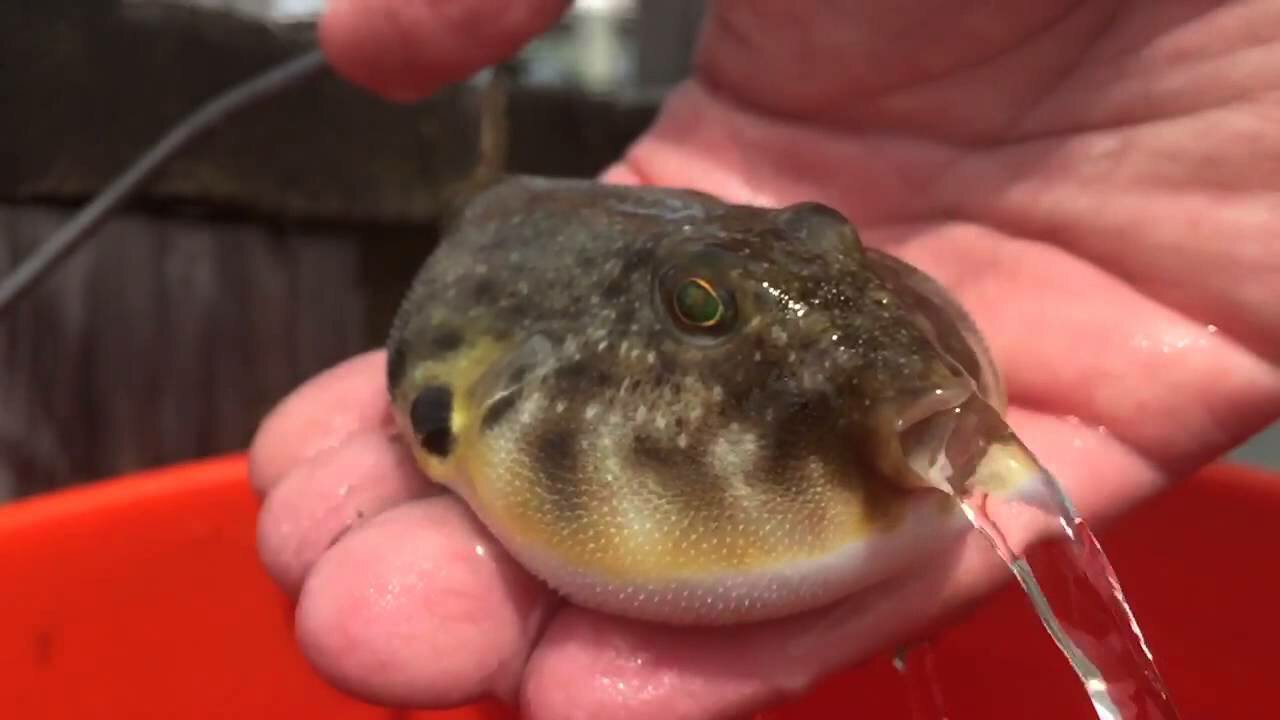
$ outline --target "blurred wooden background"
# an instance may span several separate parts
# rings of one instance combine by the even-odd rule
[[[0,500],[95,478],[245,447],[262,415],[282,396],[313,373],[381,342],[390,315],[410,275],[432,248],[442,201],[471,173],[476,157],[475,91],[460,85],[414,106],[385,104],[325,74],[236,117],[176,161],[0,325]],[[25,0],[0,6],[0,272],[7,271],[147,146],[203,100],[311,46],[308,26],[274,24],[208,7],[132,0]],[[616,157],[652,118],[656,102],[553,87],[521,87],[511,100],[511,169],[518,172],[590,176]],[[652,63],[648,71],[660,84],[672,69]]]

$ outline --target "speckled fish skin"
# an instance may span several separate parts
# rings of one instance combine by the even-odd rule
[[[812,202],[775,209],[730,205],[704,194],[672,189],[613,187],[589,181],[519,177],[505,180],[473,198],[419,274],[394,322],[388,345],[388,381],[398,421],[426,475],[457,492],[516,559],[572,601],[601,611],[675,624],[722,624],[775,618],[826,605],[919,559],[965,527],[952,502],[919,478],[905,460],[902,431],[978,391],[1003,410],[1001,384],[971,323],[935,284],[906,264],[863,246],[852,226],[835,211]],[[732,299],[733,318],[721,332],[694,332],[674,318],[669,291],[671,278],[706,277]]]

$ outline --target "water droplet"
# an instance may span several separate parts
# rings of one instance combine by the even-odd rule
[[[893,659],[893,665],[906,684],[912,720],[947,720],[947,717],[940,684],[934,662],[934,654],[929,643],[925,642],[912,647],[900,649]]]

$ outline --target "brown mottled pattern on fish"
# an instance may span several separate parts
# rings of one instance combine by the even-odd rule
[[[828,602],[883,574],[888,555],[921,549],[932,524],[952,521],[910,466],[901,444],[904,431],[979,390],[1002,405],[998,379],[964,314],[913,268],[863,247],[849,222],[828,207],[807,203],[776,210],[727,204],[704,194],[670,189],[609,187],[588,181],[514,177],[475,197],[417,277],[392,328],[387,377],[398,416],[426,473],[459,494],[516,558],[567,596],[588,606],[666,622],[718,623],[774,617]],[[707,303],[702,287],[718,292],[719,323],[700,328],[681,315],[677,292]]]

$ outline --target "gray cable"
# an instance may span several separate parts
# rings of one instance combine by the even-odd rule
[[[263,99],[274,95],[325,67],[324,56],[320,50],[314,50],[273,67],[263,73],[237,85],[210,100],[179,123],[26,258],[0,282],[0,319],[59,262],[91,236],[110,213],[115,211],[135,193],[143,183],[187,145],[235,113]]]

